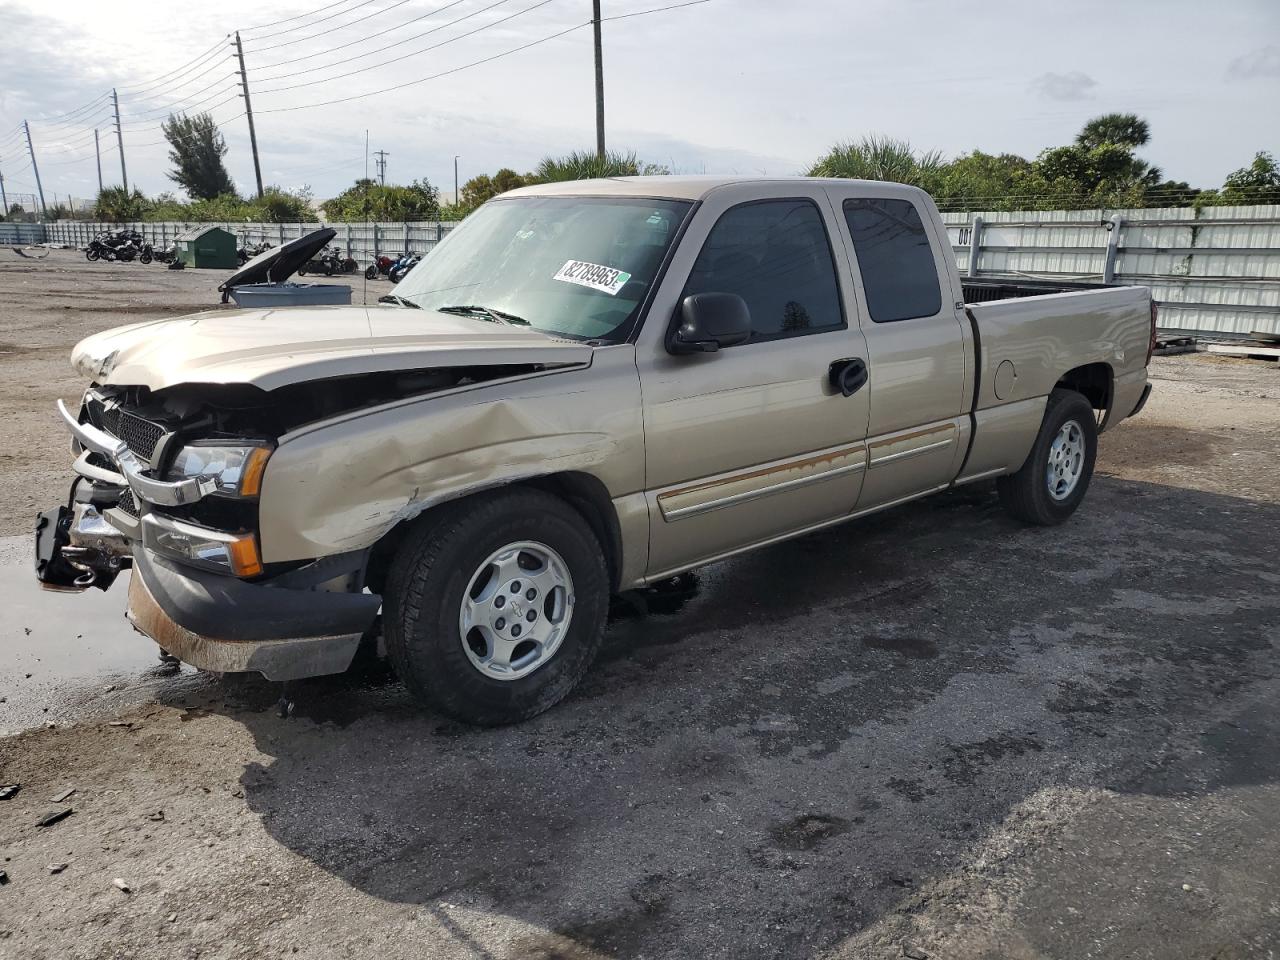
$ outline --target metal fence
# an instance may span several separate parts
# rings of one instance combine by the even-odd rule
[[[32,244],[44,242],[46,238],[45,224],[36,223],[12,222],[0,222],[0,244],[7,245],[15,245]]]
[[[338,232],[333,242],[349,256],[368,262],[380,254],[396,256],[402,253],[426,253],[457,224],[452,222],[352,223],[248,223],[222,222],[218,223],[148,222],[110,223],[86,221],[60,221],[43,225],[45,235],[35,242],[63,243],[82,248],[98,234],[107,230],[136,230],[152,245],[162,249],[168,247],[181,234],[199,226],[220,226],[240,237],[242,243],[251,245],[264,241],[278,245],[324,226],[331,226]]]
[[[1208,334],[1241,335],[1256,331],[1280,334],[1280,205],[1257,206],[969,213],[943,213],[960,271],[963,275],[1089,281],[1150,286],[1159,305],[1161,329]],[[456,224],[434,222],[334,224],[337,244],[350,255],[366,262],[377,254],[426,253]],[[63,221],[49,224],[0,224],[0,229],[44,230],[43,236],[19,236],[2,242],[59,242],[81,247],[104,229],[135,228],[156,246],[165,247],[194,224],[172,222],[115,224]],[[278,245],[322,224],[222,223],[249,244],[265,240]]]
[[[1280,334],[1280,205],[1191,208],[969,213],[943,213],[961,275],[1089,281],[1150,286],[1160,307],[1159,324],[1163,330],[1240,336],[1255,331]]]

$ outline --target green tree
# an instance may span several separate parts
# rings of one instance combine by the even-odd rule
[[[112,187],[104,189],[99,193],[95,203],[94,215],[96,219],[111,222],[122,222],[142,220],[149,209],[150,205],[144,195],[136,188],[130,193],[122,187]]]
[[[495,196],[527,185],[529,179],[509,168],[502,168],[491,177],[484,173],[466,182],[461,188],[458,206],[472,210]]]
[[[937,151],[917,152],[909,142],[872,134],[857,141],[838,142],[828,153],[813,163],[807,172],[809,176],[849,178],[888,181],[918,186],[930,191],[936,184],[943,166],[943,156]]]
[[[942,165],[934,181],[932,193],[942,209],[997,210],[1011,210],[1027,202],[1029,194],[1035,192],[1030,160],[1014,154],[994,155],[975,150]]]
[[[175,167],[166,175],[182,187],[193,199],[205,200],[235,192],[233,184],[222,159],[227,151],[225,140],[208,112],[190,116],[180,113],[171,115],[162,124],[162,132],[170,144],[169,159]]]
[[[539,183],[613,177],[667,175],[669,171],[665,166],[639,161],[634,152],[609,151],[601,158],[593,151],[574,151],[561,157],[544,157],[532,174],[525,176],[528,183]]]
[[[341,222],[368,219],[386,221],[434,220],[440,216],[439,191],[425,179],[416,180],[407,186],[384,186],[371,179],[365,178],[356,181],[353,186],[320,205],[329,219]]]
[[[1077,136],[1075,141],[1078,146],[1090,149],[1106,144],[1117,144],[1135,149],[1146,145],[1150,139],[1150,130],[1148,122],[1134,113],[1114,113],[1100,116],[1088,121]]]
[[[19,222],[25,220],[27,216],[25,209],[21,204],[14,203],[9,205],[6,219],[12,222]]]
[[[1280,203],[1280,168],[1270,152],[1258,151],[1250,165],[1234,171],[1226,177],[1219,195],[1221,203],[1240,204]]]

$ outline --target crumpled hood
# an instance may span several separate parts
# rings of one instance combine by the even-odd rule
[[[146,322],[112,329],[82,340],[72,351],[72,365],[85,377],[101,384],[138,385],[157,390],[183,383],[252,384],[267,391],[293,383],[366,373],[412,369],[515,364],[588,365],[593,348],[528,329],[473,318],[398,307],[319,307],[306,308],[216,310],[168,320]]]

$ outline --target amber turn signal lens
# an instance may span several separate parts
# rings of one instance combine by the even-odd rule
[[[237,577],[249,577],[256,576],[262,573],[262,564],[259,556],[255,537],[251,534],[227,542],[226,549],[232,571]]]
[[[272,450],[266,447],[257,447],[250,453],[244,465],[240,485],[240,494],[247,497],[258,496],[261,490],[261,484],[266,465],[270,457]]]

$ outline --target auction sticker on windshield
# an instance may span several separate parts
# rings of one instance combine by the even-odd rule
[[[577,260],[570,260],[553,276],[555,280],[576,284],[604,292],[612,296],[616,295],[631,278],[630,273],[605,266]]]

